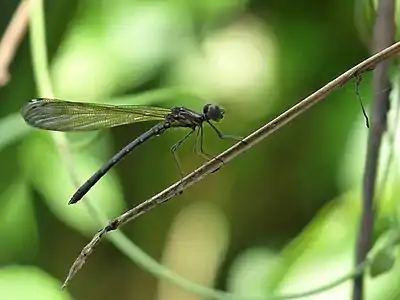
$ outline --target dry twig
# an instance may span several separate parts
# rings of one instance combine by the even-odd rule
[[[29,0],[25,0],[21,1],[12,18],[4,34],[0,43],[0,87],[8,83],[10,78],[9,71],[9,67],[22,40],[22,39],[26,32],[28,26],[29,14]]]

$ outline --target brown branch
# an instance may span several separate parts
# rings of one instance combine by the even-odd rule
[[[373,82],[374,96],[372,112],[372,127],[368,139],[366,160],[363,184],[363,207],[358,236],[355,265],[357,265],[365,260],[371,247],[373,234],[374,222],[374,208],[375,186],[377,174],[382,137],[387,128],[387,114],[389,110],[390,81],[389,76],[389,62],[385,61],[377,65],[373,73]],[[379,3],[377,17],[374,30],[374,47],[373,52],[377,52],[393,44],[395,37],[395,0],[381,0]],[[363,286],[363,280],[364,274],[362,272],[354,278],[353,291],[353,300],[360,300],[364,299]]]
[[[241,142],[237,143],[214,159],[208,162],[178,182],[172,185],[163,191],[121,215],[113,220],[103,229],[96,234],[87,246],[85,246],[71,268],[62,288],[65,288],[76,273],[83,265],[87,257],[100,242],[104,234],[120,227],[159,205],[166,202],[175,196],[181,193],[190,186],[196,183],[223,166],[237,156],[252,147],[289,122],[322,100],[336,89],[341,87],[355,77],[367,71],[374,69],[377,64],[400,53],[400,42],[399,42],[362,62],[338,77],[296,105],[289,109],[273,120],[248,136]]]
[[[22,39],[26,32],[28,26],[29,14],[29,0],[21,1],[12,18],[4,34],[0,43],[0,88],[9,82],[10,77],[9,72],[9,67],[22,40]]]

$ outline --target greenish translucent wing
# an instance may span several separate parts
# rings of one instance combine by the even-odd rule
[[[26,122],[31,126],[43,129],[57,131],[84,131],[95,130],[123,125],[138,122],[157,120],[163,120],[171,111],[170,109],[148,106],[120,105],[122,106],[102,104],[75,102],[53,99],[39,98],[31,100],[22,108],[21,113]]]

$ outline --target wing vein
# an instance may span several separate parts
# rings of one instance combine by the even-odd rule
[[[41,98],[32,100],[23,107],[21,113],[27,123],[35,127],[49,130],[60,131],[77,131],[96,130],[111,127],[119,126],[137,122],[163,120],[172,110],[164,108],[147,106],[121,105],[114,105],[74,102],[52,99]]]

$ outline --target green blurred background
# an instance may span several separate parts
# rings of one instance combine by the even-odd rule
[[[363,9],[352,1],[246,1],[242,0],[198,1],[59,0],[45,2],[45,20],[51,77],[56,98],[80,101],[155,105],[167,107],[181,104],[200,111],[204,103],[215,102],[226,108],[226,117],[218,126],[224,133],[245,136],[368,56],[369,52],[365,39],[371,32],[369,9]],[[171,201],[122,228],[129,239],[168,269],[201,285],[227,290],[238,295],[267,297],[271,295],[307,291],[329,282],[349,272],[352,268],[359,213],[360,195],[367,132],[352,82],[344,87],[264,141]],[[101,226],[87,208],[85,201],[90,201],[110,219],[149,198],[180,178],[169,149],[185,133],[183,129],[172,131],[141,146],[96,185],[81,203],[69,207],[67,203],[75,188],[68,174],[65,160],[59,154],[49,132],[28,128],[17,112],[28,99],[41,96],[36,88],[29,36],[23,42],[10,69],[11,81],[0,89],[0,220],[0,299],[200,299],[205,297],[185,291],[138,266],[108,241],[103,241],[65,292],[60,292],[59,288],[70,266],[82,248]],[[113,154],[153,124],[145,123],[94,133],[68,133],[77,179],[82,183]],[[375,238],[396,226],[399,211],[396,204],[398,169],[392,166],[388,183],[382,195]],[[399,267],[367,283],[368,299],[400,299]],[[191,151],[193,143],[189,142],[178,151],[184,172],[189,172],[204,162]],[[207,152],[217,154],[233,144],[228,141],[222,141],[207,127],[205,145]],[[351,290],[350,282],[318,295],[301,299],[347,299]],[[2,1],[0,5],[0,28],[4,31],[19,1]],[[371,74],[366,74],[360,88],[362,100],[368,109],[371,98],[370,84]],[[383,159],[395,152],[397,143],[386,144]]]

